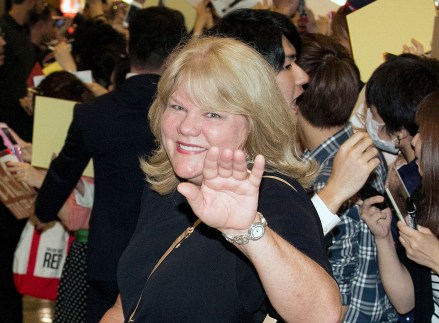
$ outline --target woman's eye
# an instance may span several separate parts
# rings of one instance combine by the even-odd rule
[[[181,106],[177,105],[171,105],[170,107],[176,110],[180,110],[178,111],[183,110],[185,109]]]
[[[221,118],[221,116],[219,114],[211,112],[207,113],[206,112],[206,116],[209,118]]]
[[[285,68],[283,69],[287,70],[291,70],[292,66],[292,64],[289,64],[283,67]]]

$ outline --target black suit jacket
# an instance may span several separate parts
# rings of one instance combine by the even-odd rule
[[[156,92],[159,76],[142,74],[129,78],[116,90],[98,98],[90,103],[75,105],[74,114],[64,146],[58,157],[52,161],[47,175],[38,195],[35,212],[39,219],[45,222],[57,219],[57,213],[77,183],[90,159],[93,159],[95,180],[95,197],[91,216],[87,263],[89,280],[116,281],[117,264],[120,256],[127,245],[136,226],[140,208],[141,195],[145,184],[144,176],[139,166],[139,158],[149,154],[153,148],[154,142],[148,125],[147,114]]]

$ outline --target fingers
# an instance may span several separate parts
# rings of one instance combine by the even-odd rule
[[[417,231],[418,231],[425,234],[432,234],[431,230],[429,228],[419,225],[417,225]]]
[[[359,131],[361,132],[357,132],[348,140],[353,140],[349,143],[352,144],[351,150],[355,153],[360,154],[367,161],[371,161],[375,158],[378,153],[377,149],[374,147],[373,140],[369,137],[367,133],[363,132]]]
[[[407,224],[403,221],[399,220],[397,223],[397,226],[400,232],[402,232],[407,228],[408,228]]]
[[[220,151],[217,147],[211,147],[206,154],[204,162],[203,175],[203,179],[207,180],[215,178],[218,174],[218,162]]]
[[[367,149],[368,147],[373,145],[373,142],[366,132],[362,131],[358,131],[346,141],[346,145],[349,147],[354,147],[354,146],[362,148],[363,151]]]
[[[265,158],[261,155],[257,155],[254,162],[253,168],[249,177],[249,180],[251,184],[255,186],[259,186],[265,169]]]
[[[22,173],[25,168],[24,166],[23,168],[23,163],[20,162],[8,161],[6,164],[8,170],[14,177],[18,174]]]
[[[387,209],[381,210],[373,205],[376,203],[381,203],[385,198],[381,196],[375,196],[365,200],[362,204],[360,209],[360,213],[362,218],[369,226],[375,223],[379,224],[379,221],[384,221],[390,223],[392,214],[390,208],[385,208]]]
[[[385,197],[378,195],[376,196],[375,196],[368,198],[364,200],[362,206],[364,209],[369,208],[373,205],[379,203],[383,202]]]
[[[180,192],[187,200],[193,210],[195,214],[198,214],[204,203],[203,196],[200,191],[199,187],[193,184],[186,182],[182,183],[180,183],[177,187],[178,192]]]
[[[225,178],[230,177],[233,175],[234,168],[233,152],[228,149],[224,149],[220,154],[220,156],[218,166],[218,175]]]
[[[247,164],[244,152],[240,150],[233,151],[227,148],[221,151],[216,147],[211,147],[207,153],[204,161],[203,178],[208,180],[219,176],[223,178],[228,178],[232,177],[237,180],[244,180],[248,178]],[[259,160],[258,167],[260,167],[260,157]],[[259,168],[257,168],[257,172],[260,172]]]
[[[418,41],[415,39],[411,39],[411,44],[412,42],[413,46],[403,45],[403,53],[408,53],[419,56],[423,56],[425,54],[423,44]]]
[[[352,159],[358,159],[363,154],[367,161],[373,159],[377,155],[378,151],[374,147],[372,139],[365,132],[359,131],[352,136],[340,147],[339,151],[336,156],[336,160],[345,158],[352,155]]]

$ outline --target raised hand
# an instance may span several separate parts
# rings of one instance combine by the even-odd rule
[[[205,29],[208,29],[212,27],[214,23],[213,21],[213,17],[212,12],[208,5],[210,2],[210,0],[203,0],[199,2],[199,3],[196,7],[196,17],[194,25],[193,34],[194,36],[198,36],[202,35]]]
[[[178,191],[186,197],[194,212],[204,223],[219,230],[224,233],[235,234],[246,232],[255,219],[257,214],[259,188],[264,170],[265,160],[263,156],[259,155],[256,157],[252,171],[249,173],[247,169],[247,164],[244,152],[240,150],[233,151],[227,148],[221,151],[216,147],[211,147],[207,153],[205,158],[203,172],[203,178],[201,186],[197,186],[188,182],[179,184]]]
[[[411,39],[412,46],[404,44],[403,47],[403,53],[407,53],[419,56],[424,56],[425,54],[424,48],[423,44],[418,41],[415,39]]]
[[[378,150],[374,147],[372,139],[368,136],[366,132],[358,131],[341,146],[335,157],[333,169],[330,177],[326,185],[323,190],[319,192],[319,195],[330,210],[335,214],[342,204],[358,192],[364,185],[372,171],[379,165],[380,161],[377,157]]]
[[[274,10],[275,11],[280,13],[283,14],[288,17],[292,17],[296,12],[298,8],[299,4],[299,0],[273,0]]]
[[[71,45],[65,42],[60,42],[55,48],[53,52],[54,52],[55,58],[56,60],[65,71],[71,72],[75,72],[77,69],[76,64],[73,57],[71,53]]]
[[[361,217],[365,222],[375,237],[375,239],[383,239],[388,238],[389,234],[391,234],[390,229],[392,214],[390,208],[388,208],[381,210],[374,206],[372,204],[380,203],[384,201],[384,196],[374,196],[363,201],[360,209]]]

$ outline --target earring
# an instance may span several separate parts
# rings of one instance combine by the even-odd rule
[[[400,138],[398,134],[397,138],[398,142],[398,146],[400,146],[401,139]]]

